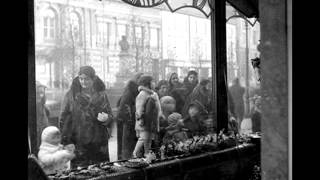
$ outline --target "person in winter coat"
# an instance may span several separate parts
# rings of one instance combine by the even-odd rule
[[[184,90],[182,88],[183,84],[179,82],[178,74],[174,72],[170,75],[168,82],[169,84],[168,91],[168,95],[173,97],[175,99],[176,103],[176,112],[181,113],[183,108],[184,102],[184,95],[183,97]]]
[[[42,85],[41,83],[37,81],[36,84],[36,109],[37,117],[36,115],[37,121],[37,147],[39,147],[41,142],[41,134],[44,128],[45,128],[50,125],[49,124],[48,115],[49,117],[49,110],[46,106],[45,104],[46,102],[46,97],[45,92],[46,86]]]
[[[138,82],[139,78],[144,74],[142,73],[137,73],[133,79],[129,80],[126,86],[122,95],[119,100],[117,105],[118,109],[117,117],[118,143],[118,159],[128,159],[132,157],[132,153],[135,147],[135,146],[137,139],[135,129],[135,99],[139,92],[138,91]]]
[[[182,95],[182,99],[184,100],[182,107],[183,107],[181,113],[183,116],[184,118],[187,114],[187,107],[185,106],[187,102],[188,103],[188,105],[190,101],[191,103],[190,96],[190,95],[193,91],[196,86],[197,86],[198,82],[198,73],[195,71],[191,70],[190,72],[189,70],[187,77],[185,77],[183,82],[182,91],[180,94]]]
[[[261,100],[262,100],[260,96],[256,96],[254,102],[254,108],[253,112],[251,116],[252,124],[252,132],[261,132],[261,121],[262,117],[261,112]]]
[[[206,127],[204,123],[205,118],[207,117],[207,113],[204,106],[197,100],[195,100],[189,105],[188,110],[188,114],[183,120],[181,124],[181,127],[185,128],[187,131],[188,138],[190,138],[196,135],[205,135],[206,133]]]
[[[199,80],[198,82],[198,73],[195,71],[192,70],[188,72],[187,77],[184,78],[186,79],[184,79],[182,88],[185,89],[185,97],[187,97],[192,93],[194,89],[198,84]]]
[[[74,158],[74,145],[72,144],[65,146],[61,145],[61,134],[58,128],[54,126],[49,126],[43,130],[41,137],[41,145],[39,149],[38,155],[38,159],[40,163],[41,166],[46,174],[54,174],[66,170],[70,169],[70,160]]]
[[[95,73],[95,70],[90,66],[81,66],[77,77],[73,81],[70,89],[65,96],[59,121],[62,132],[62,140],[63,144],[73,143],[76,147],[76,157],[72,162],[72,166],[84,166],[101,162],[102,161],[108,161],[109,159],[108,145],[109,133],[108,127],[113,120],[112,112],[107,95],[104,83]]]
[[[155,134],[159,132],[159,119],[162,115],[160,103],[159,98],[157,94],[153,89],[155,88],[155,82],[151,76],[142,76],[139,80],[139,88],[138,86],[139,93],[136,99],[136,119],[135,128],[138,139],[133,153],[133,157],[142,157],[148,154],[151,147],[151,143],[155,136]]]
[[[198,100],[203,106],[204,104],[205,109],[207,112],[211,112],[212,108],[211,97],[211,92],[209,88],[210,79],[202,79],[199,84],[195,87],[189,97],[185,103],[184,108],[183,107],[184,116],[186,116],[188,112],[187,111],[188,108],[190,103],[196,100]]]
[[[229,89],[231,95],[234,103],[235,112],[236,118],[239,124],[240,124],[244,117],[244,98],[245,88],[240,85],[240,82],[238,78],[235,78],[233,81],[233,83]]]
[[[160,98],[164,96],[165,96],[169,95],[168,91],[168,87],[169,85],[168,81],[164,80],[160,80],[158,84],[157,85],[156,90],[159,97]]]

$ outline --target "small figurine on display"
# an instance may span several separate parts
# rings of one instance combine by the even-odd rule
[[[75,147],[73,144],[71,144],[64,146],[60,144],[61,142],[61,134],[58,128],[54,126],[49,126],[43,130],[41,137],[41,144],[39,149],[38,158],[41,166],[46,174],[53,174],[61,172],[70,169],[70,161],[75,157],[74,153]]]

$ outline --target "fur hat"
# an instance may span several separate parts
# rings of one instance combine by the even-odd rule
[[[50,142],[54,136],[55,135],[58,133],[60,133],[60,130],[55,126],[49,126],[45,128],[42,132],[41,137],[41,141],[44,142]]]

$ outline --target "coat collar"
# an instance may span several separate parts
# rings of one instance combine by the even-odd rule
[[[144,91],[150,94],[153,94],[154,92],[154,91],[144,86],[139,86],[138,89],[139,93],[140,91]]]
[[[60,145],[54,145],[47,142],[42,142],[40,146],[40,149],[43,150],[51,152],[57,152],[55,151],[59,150],[63,148],[63,145],[59,144]]]

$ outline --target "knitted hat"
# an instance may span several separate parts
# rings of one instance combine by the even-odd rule
[[[205,106],[199,101],[197,100],[192,101],[189,105],[188,108],[189,109],[192,107],[197,107],[200,112],[207,112]]]
[[[44,142],[50,142],[54,136],[55,135],[58,133],[60,133],[60,130],[55,126],[49,126],[45,128],[42,132],[41,137],[41,141]]]
[[[204,86],[208,84],[210,81],[209,79],[201,79],[200,81],[200,85]]]
[[[178,113],[173,113],[169,115],[168,118],[168,122],[169,126],[171,126],[176,125],[179,120],[182,119],[182,115]]]
[[[83,66],[79,68],[81,69],[80,70],[78,74],[79,75],[84,74],[88,76],[92,79],[95,79],[93,78],[97,75],[95,75],[95,71],[94,68],[93,68],[90,66]]]
[[[161,105],[168,104],[176,104],[176,102],[174,98],[170,96],[164,96],[160,98],[160,103]]]

